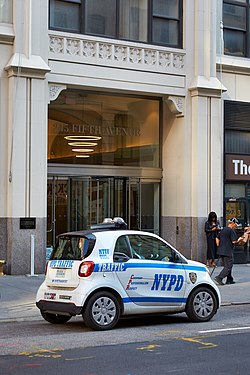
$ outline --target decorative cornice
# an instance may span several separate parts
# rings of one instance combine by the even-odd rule
[[[169,108],[172,113],[176,115],[176,117],[183,117],[184,115],[184,97],[174,96],[166,96],[165,98],[164,96],[164,101],[167,103]]]
[[[185,75],[185,60],[186,52],[180,50],[155,46],[144,45],[144,44],[120,41],[102,38],[96,38],[84,35],[84,37],[72,36],[68,36],[63,33],[53,32],[49,37],[49,59],[76,62],[98,65],[131,69],[136,70],[150,71],[160,73],[169,73]]]
[[[14,35],[13,25],[11,24],[0,24],[0,44],[7,44],[11,45],[14,43],[15,33]]]
[[[221,57],[217,56],[217,62],[216,60],[217,66],[217,70],[218,72],[238,74],[245,75],[249,75],[250,73],[250,58],[231,56],[224,55]]]
[[[50,83],[49,86],[49,102],[52,101],[56,100],[59,95],[63,90],[67,89],[67,86],[65,85],[56,84]]]
[[[5,67],[6,72],[7,70],[8,77],[16,76],[27,77],[32,78],[45,79],[46,73],[50,72],[50,68],[44,61],[40,56],[32,55],[28,58],[25,54],[15,53],[11,58]]]

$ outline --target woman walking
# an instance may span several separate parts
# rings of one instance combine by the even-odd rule
[[[215,260],[217,252],[217,247],[216,240],[218,233],[221,229],[220,224],[217,218],[217,214],[214,212],[210,212],[208,216],[208,219],[205,224],[205,229],[207,240],[207,259],[206,263],[207,267],[211,266],[213,267],[217,266],[215,264]]]

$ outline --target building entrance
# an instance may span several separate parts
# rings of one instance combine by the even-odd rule
[[[240,226],[236,231],[238,236],[242,235],[244,231],[244,227],[250,225],[250,184],[248,183],[245,184],[241,183],[231,184],[227,183],[225,186],[225,225],[230,218],[235,217],[239,220]],[[246,263],[250,262],[250,247],[249,241],[243,246],[235,246],[234,255],[234,263]]]
[[[160,181],[141,178],[127,177],[107,177],[99,176],[69,177],[53,176],[48,178],[47,219],[47,246],[54,246],[57,235],[64,232],[90,228],[90,225],[102,222],[105,217],[122,217],[128,224],[129,229],[135,229],[144,230],[159,234],[159,221]]]

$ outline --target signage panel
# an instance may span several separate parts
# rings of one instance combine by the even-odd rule
[[[250,156],[246,155],[233,155],[229,154],[231,155],[226,155],[225,162],[226,180],[249,181],[250,181]]]
[[[20,229],[36,229],[36,218],[32,218],[28,217],[30,218],[23,217],[25,218],[20,218]]]

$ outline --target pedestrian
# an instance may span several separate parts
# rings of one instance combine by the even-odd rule
[[[205,229],[207,241],[207,255],[206,266],[208,267],[210,266],[215,267],[215,259],[217,255],[217,246],[216,239],[220,230],[221,230],[219,221],[217,218],[217,214],[214,212],[210,212],[208,216],[208,219],[205,224]]]
[[[215,277],[215,281],[220,285],[224,285],[223,280],[227,276],[226,284],[234,284],[235,282],[232,275],[233,259],[233,254],[234,246],[242,240],[242,238],[237,239],[237,235],[235,229],[239,226],[237,218],[232,218],[228,220],[227,226],[222,229],[219,235],[219,245],[217,253],[222,260],[223,268],[219,274],[219,275]]]

